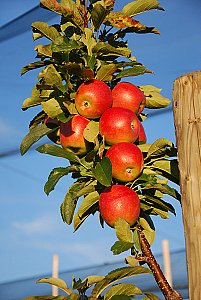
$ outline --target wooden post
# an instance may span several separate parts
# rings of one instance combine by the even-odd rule
[[[59,261],[59,259],[58,255],[54,254],[56,255],[53,255],[52,266],[52,277],[54,278],[58,278]],[[53,285],[52,286],[52,296],[58,296],[58,287]]]
[[[164,240],[162,241],[163,257],[164,273],[165,276],[168,282],[171,287],[173,286],[172,279],[171,261],[170,256],[169,246],[169,242],[168,240]]]
[[[174,118],[176,133],[176,140],[178,148],[178,156],[182,199],[182,209],[186,246],[187,264],[189,284],[189,298],[192,300],[201,299],[201,290],[200,286],[201,280],[201,71],[198,71],[186,74],[176,79],[174,83],[173,94],[173,102]]]

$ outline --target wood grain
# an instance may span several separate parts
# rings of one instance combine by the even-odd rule
[[[201,71],[196,71],[177,78],[174,83],[173,92],[173,104],[174,118],[176,133],[176,139],[178,150],[178,156],[180,175],[180,180],[182,199],[182,211],[186,244],[187,265],[189,282],[189,299],[194,300],[201,299]]]

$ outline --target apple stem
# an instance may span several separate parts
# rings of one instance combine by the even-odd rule
[[[169,284],[162,271],[153,254],[150,248],[150,246],[143,232],[143,230],[141,226],[137,224],[137,228],[139,232],[142,255],[144,258],[143,260],[147,263],[149,267],[152,272],[157,284],[158,285],[166,300],[183,300],[183,298],[181,294],[173,289]]]

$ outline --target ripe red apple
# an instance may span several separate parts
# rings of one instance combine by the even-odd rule
[[[100,119],[99,125],[100,133],[104,137],[106,142],[110,145],[112,145],[121,142],[131,142],[131,143],[135,142],[139,134],[139,121],[135,113],[134,113],[130,110],[125,108],[113,107],[115,108],[110,108],[106,110],[103,114]]]
[[[85,140],[83,134],[84,134],[84,130],[89,122],[91,122],[89,120],[79,115],[74,115],[68,122],[64,123],[61,124],[60,129],[60,142],[63,148],[75,153],[77,155],[84,154],[88,152],[91,148],[92,144]]]
[[[44,120],[44,125],[45,123],[47,127],[52,129],[60,125],[61,123],[61,122],[55,119],[50,118],[52,117],[47,116]],[[56,129],[55,131],[48,134],[47,135],[48,138],[55,143],[60,144],[60,128]]]
[[[140,144],[145,144],[147,140],[145,131],[143,126],[141,122],[139,120],[140,126],[139,131],[139,135],[135,143],[139,145]]]
[[[140,149],[135,145],[131,143],[126,142],[122,142],[114,145],[110,147],[106,154],[106,155],[110,160],[112,164],[112,174],[113,178],[122,182],[126,182],[134,180],[141,172],[143,167],[143,155]]]
[[[99,207],[100,212],[103,219],[109,226],[114,227],[115,221],[119,218],[123,219],[128,222],[132,226],[136,222],[139,216],[140,210],[140,201],[138,196],[136,192],[126,186],[120,185],[114,185],[107,188],[100,194]]]
[[[97,118],[101,116],[105,110],[112,106],[112,93],[110,89],[107,84],[102,81],[94,79],[91,80],[83,83],[79,86],[75,98],[75,104],[79,114],[87,118],[92,119]]]
[[[127,108],[131,110],[136,114],[140,114],[143,110],[145,106],[146,102],[146,98],[144,94],[138,87],[131,83],[127,82],[120,82],[114,87],[112,91],[113,103],[112,107],[120,107]]]

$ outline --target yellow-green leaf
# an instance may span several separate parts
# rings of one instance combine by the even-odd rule
[[[70,295],[72,292],[70,288],[68,288],[68,287],[64,280],[63,280],[59,278],[44,278],[37,280],[37,283],[46,283],[56,286],[60,289],[64,291],[66,294]]]
[[[157,9],[159,4],[161,4],[158,1],[154,0],[137,0],[132,2],[131,2],[124,6],[122,10],[121,9],[121,13],[127,16],[133,16],[144,12],[153,9]]]
[[[129,223],[128,223],[124,220],[120,218],[115,221],[115,225],[116,235],[119,240],[125,242],[132,243],[132,234],[131,232]]]
[[[126,296],[141,295],[142,293],[142,291],[136,286],[132,284],[129,284],[121,283],[116,285],[115,285],[110,288],[105,294],[104,296],[104,300],[110,300],[113,296],[118,295],[128,295]]]

